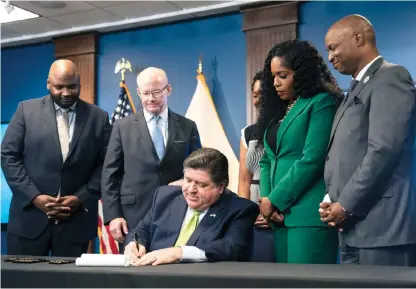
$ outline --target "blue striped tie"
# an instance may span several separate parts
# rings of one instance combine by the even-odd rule
[[[152,127],[153,125],[152,134],[152,140],[156,151],[160,161],[161,160],[162,160],[164,154],[165,148],[163,135],[161,129],[158,125],[159,119],[160,121],[160,116],[153,116],[152,121],[153,119]]]

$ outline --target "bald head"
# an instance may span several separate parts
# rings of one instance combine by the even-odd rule
[[[77,69],[74,63],[71,61],[67,59],[62,59],[54,61],[50,68],[48,76],[48,78],[55,77],[70,76],[74,76],[78,78],[79,78],[79,74]]]
[[[152,67],[148,67],[138,74],[137,79],[137,91],[141,99],[143,108],[152,114],[157,115],[161,113],[165,109],[167,105],[167,98],[170,94],[172,89],[167,77],[165,71],[159,68]]]
[[[72,61],[65,59],[55,60],[51,66],[49,72],[47,82],[47,88],[49,91],[51,97],[56,104],[62,108],[66,109],[74,105],[78,101],[80,92],[80,79],[78,71],[75,65]]]
[[[336,70],[343,74],[351,75],[354,77],[358,74],[360,70],[378,56],[379,54],[376,47],[376,39],[374,30],[370,22],[364,17],[360,15],[350,15],[343,18],[332,25],[328,31],[325,38],[326,47],[328,52],[328,59],[333,65]]]
[[[159,68],[153,67],[148,67],[138,74],[137,79],[137,84],[140,89],[140,84],[144,84],[148,82],[157,82],[163,84],[168,84],[168,79],[166,74],[165,71]]]
[[[371,23],[368,19],[363,16],[356,14],[350,15],[343,18],[332,25],[328,32],[328,33],[334,30],[339,30],[352,35],[358,33],[362,33],[364,36],[364,40],[368,42],[368,44],[375,46],[376,44],[376,39],[375,32]]]

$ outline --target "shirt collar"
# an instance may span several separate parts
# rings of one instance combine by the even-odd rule
[[[379,56],[378,56],[365,66],[358,74],[355,79],[355,80],[360,81],[361,81],[362,78],[365,74],[371,65],[378,59],[382,57],[380,54]]]
[[[66,111],[67,109],[62,108],[54,102],[54,105],[55,111],[61,110],[62,111]],[[69,110],[74,112],[77,104],[77,102],[75,102],[69,109]]]
[[[168,121],[168,107],[166,104],[166,106],[159,115],[164,122],[167,123]],[[151,120],[154,115],[150,113],[145,109],[143,109],[144,116],[147,123]]]
[[[202,211],[199,211],[200,215],[204,215],[209,209],[209,208],[206,209]],[[187,210],[188,210],[189,213],[194,213],[195,210],[194,210],[188,206]]]

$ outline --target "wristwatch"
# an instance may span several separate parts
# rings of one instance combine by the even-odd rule
[[[347,217],[355,216],[353,215],[355,214],[348,212],[350,211],[348,211],[341,205],[342,210],[345,212]]]

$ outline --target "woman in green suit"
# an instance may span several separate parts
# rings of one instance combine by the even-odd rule
[[[316,48],[306,41],[292,40],[277,44],[272,48],[266,59],[262,84],[263,100],[258,122],[258,133],[264,135],[265,154],[260,163],[261,168],[259,205],[261,214],[271,222],[275,231],[275,258],[277,263],[337,263],[338,244],[337,231],[321,223],[318,208],[325,194],[325,186],[323,177],[327,148],[334,116],[342,93]]]

